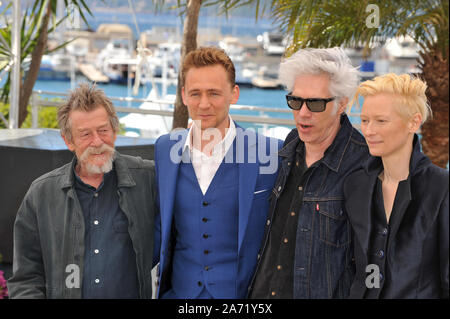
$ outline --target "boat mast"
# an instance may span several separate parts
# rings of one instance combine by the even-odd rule
[[[11,77],[10,104],[8,129],[14,129],[18,128],[19,112],[20,83],[21,79],[20,77],[21,53],[20,45],[21,41],[20,29],[21,15],[21,0],[13,0],[13,10],[12,33],[12,46],[11,50],[13,63]]]

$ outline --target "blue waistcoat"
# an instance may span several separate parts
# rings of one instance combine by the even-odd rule
[[[173,261],[172,290],[178,298],[236,298],[236,287],[238,240],[238,183],[238,165],[222,162],[205,195],[203,195],[197,180],[194,169],[191,163],[181,163],[179,172],[174,205],[174,222],[176,234],[176,245],[174,250]]]
[[[159,262],[157,270],[158,284],[157,298],[245,298],[259,257],[258,252],[260,248],[266,222],[269,200],[275,180],[279,163],[277,152],[281,145],[281,141],[257,134],[250,130],[244,130],[237,125],[236,138],[233,143],[233,161],[227,161],[230,150],[218,170],[206,194],[205,206],[203,206],[203,197],[196,179],[192,181],[195,175],[190,165],[191,183],[187,183],[185,170],[189,161],[184,160],[183,148],[189,130],[181,130],[161,136],[155,143],[155,162],[158,191],[157,205],[160,211],[155,217],[154,266]],[[186,199],[183,205],[192,205],[195,209],[186,210],[180,205],[182,196]],[[235,253],[235,261],[229,259]],[[208,213],[211,219],[201,213]],[[204,244],[212,245],[205,249]]]

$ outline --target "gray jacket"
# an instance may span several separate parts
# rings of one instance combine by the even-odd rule
[[[13,275],[7,282],[10,298],[81,298],[81,288],[84,260],[84,240],[85,228],[83,215],[74,187],[74,177],[72,171],[75,159],[73,161],[38,178],[31,185],[17,213],[14,228],[14,242]],[[115,166],[118,185],[119,205],[129,220],[129,232],[136,255],[140,294],[140,298],[152,298],[152,281],[151,277],[153,250],[153,237],[156,191],[154,176],[154,162],[116,153]]]

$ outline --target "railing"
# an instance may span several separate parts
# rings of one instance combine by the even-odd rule
[[[231,114],[233,119],[238,122],[242,122],[264,124],[289,126],[294,127],[295,123],[293,119],[268,117],[261,116],[261,114],[268,113],[291,113],[291,110],[287,109],[259,107],[258,106],[242,105],[234,104],[230,106],[231,110],[249,111],[257,113],[257,115],[247,115]],[[65,93],[36,90],[32,92],[31,104],[32,128],[38,128],[38,107],[60,107],[64,102],[62,101],[49,101],[51,100],[41,98],[40,95],[46,95],[64,97],[69,95]],[[131,107],[123,107],[114,105],[116,112],[125,113],[132,113],[165,116],[173,116],[173,110],[144,109]],[[123,97],[109,97],[113,102],[138,102],[142,103],[146,102],[170,105],[174,105],[171,101],[155,99],[153,100],[139,98]],[[350,113],[349,116],[359,118],[359,113]],[[359,124],[354,124],[355,127],[359,129]]]

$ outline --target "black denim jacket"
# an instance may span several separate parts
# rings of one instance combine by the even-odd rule
[[[363,137],[351,124],[346,114],[341,116],[341,127],[334,141],[326,151],[320,163],[314,168],[305,184],[304,191],[303,205],[298,220],[294,265],[294,298],[344,298],[348,297],[355,270],[352,245],[352,233],[343,202],[343,183],[346,177],[355,170],[360,168],[369,155],[367,146]],[[295,155],[295,151],[298,143],[303,143],[299,137],[297,129],[293,129],[287,137],[279,155],[282,159],[281,167],[271,197],[271,203],[263,241],[258,257],[262,256],[267,242],[277,201],[284,189]],[[252,291],[253,281],[248,290]]]

